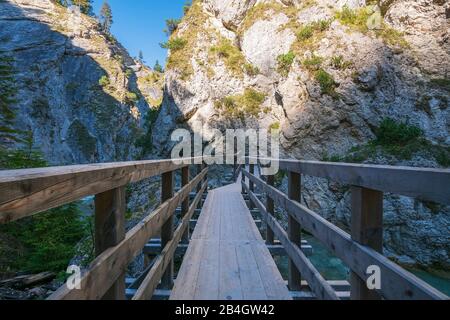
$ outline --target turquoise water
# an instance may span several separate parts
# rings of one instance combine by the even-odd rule
[[[448,296],[450,296],[450,280],[449,278],[445,278],[438,275],[433,274],[426,271],[414,269],[411,269],[407,271],[409,271],[419,278],[426,282],[432,286]]]
[[[349,280],[349,270],[340,259],[336,257],[329,251],[318,241],[313,237],[305,235],[303,239],[308,241],[308,242],[313,248],[313,255],[309,257],[314,266],[315,266],[325,279],[330,280]],[[450,296],[450,278],[446,278],[445,276],[440,276],[423,270],[413,269],[409,269],[409,271],[416,276],[442,292],[443,293]],[[275,257],[276,262],[284,279],[287,279],[288,273],[288,257]]]

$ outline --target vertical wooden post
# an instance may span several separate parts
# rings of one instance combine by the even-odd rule
[[[169,172],[162,174],[161,191],[161,201],[162,203],[169,199],[173,197],[173,188],[174,176],[173,172]],[[174,212],[172,214],[166,223],[162,226],[161,233],[161,247],[164,248],[169,241],[173,238],[173,225],[174,221],[173,216]],[[162,289],[171,289],[173,286],[173,276],[174,268],[173,259],[172,259],[164,273],[161,280],[161,285]]]
[[[301,175],[293,172],[288,172],[288,194],[289,198],[300,203],[301,203]],[[288,284],[291,291],[301,291],[301,276],[300,272],[291,259],[289,259],[288,270]],[[288,218],[288,235],[290,240],[294,243],[301,249],[301,227],[299,223],[289,213]]]
[[[187,167],[182,168],[182,180],[181,182],[183,187],[189,184],[189,166],[185,166]],[[189,195],[188,195],[181,205],[181,218],[182,218],[186,215],[189,210]],[[184,243],[188,243],[190,237],[189,232],[190,234],[190,228],[188,227],[184,233],[181,241]]]
[[[200,164],[196,165],[196,172],[198,176],[200,174],[202,170],[203,164]],[[197,209],[201,209],[203,205],[202,201],[203,201],[201,198],[198,204]],[[201,191],[201,183],[199,183],[196,190],[197,194]]]
[[[246,169],[245,163],[241,168],[242,176],[241,185],[244,185],[246,181],[246,175],[245,177],[244,172]],[[246,191],[242,186],[242,190],[241,193],[244,194],[246,193]]]
[[[266,222],[266,244],[269,245],[273,245],[274,243],[274,232]],[[274,215],[274,201],[268,195],[266,198],[266,209],[268,214],[270,215]],[[274,184],[274,177],[272,174],[271,176],[267,176],[267,184],[271,186],[275,185]]]
[[[233,181],[236,182],[239,174],[238,171],[237,159],[237,155],[235,153],[234,157],[233,174]]]
[[[379,191],[358,187],[352,187],[352,205],[351,228],[351,235],[352,239],[361,244],[369,247],[381,253],[382,252],[383,234],[382,224],[383,222],[383,193]],[[358,275],[352,272],[350,277],[351,287],[351,300],[377,300],[381,298],[375,290],[368,290],[366,281],[358,277]]]
[[[254,175],[255,172],[255,168],[254,164],[250,164],[249,166],[249,170],[250,174]],[[254,193],[254,185],[253,181],[249,179],[249,186],[250,192]],[[254,207],[254,205],[249,196],[249,208],[251,211]]]
[[[108,248],[115,246],[125,239],[125,232],[126,190],[124,186],[95,195],[95,253],[97,257]],[[107,292],[102,299],[107,300],[125,300],[125,271],[121,274],[111,288]]]
[[[202,166],[202,171],[207,168],[207,166],[205,162],[204,162]],[[206,175],[205,175],[203,181],[205,184],[208,180],[208,176]],[[201,190],[201,186],[200,184],[200,188],[199,192]]]

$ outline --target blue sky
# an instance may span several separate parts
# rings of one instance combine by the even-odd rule
[[[137,56],[141,49],[144,55],[144,59],[149,66],[153,67],[156,60],[159,60],[162,65],[165,65],[166,55],[166,50],[160,47],[158,43],[165,42],[167,38],[163,31],[165,27],[165,20],[169,18],[180,18],[183,14],[183,6],[187,0],[108,0],[112,9],[114,22],[112,28],[112,33],[128,50],[132,56]],[[94,11],[97,16],[104,0],[94,0]]]

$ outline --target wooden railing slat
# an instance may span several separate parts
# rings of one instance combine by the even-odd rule
[[[89,165],[78,169],[46,168],[37,170],[31,169],[32,174],[12,171],[18,175],[14,178],[10,177],[11,172],[0,172],[0,185],[0,224],[13,221],[50,209],[79,200],[85,197],[98,194],[112,189],[184,167],[185,165],[177,165],[170,161],[151,161],[133,165],[129,164],[124,166],[98,165]],[[74,171],[67,175],[66,171]]]
[[[397,166],[373,165],[306,161],[275,159],[260,159],[267,160],[278,161],[280,169],[320,178],[325,178],[339,183],[381,191],[385,193],[392,193],[417,198],[421,200],[433,201],[442,204],[450,205],[450,169],[424,168]]]
[[[209,170],[206,168],[187,185],[184,187],[169,200],[164,203],[156,209],[147,217],[126,234],[125,239],[116,246],[108,249],[93,261],[87,272],[81,277],[81,290],[70,290],[64,285],[48,298],[51,300],[99,300],[113,284],[122,273],[126,271],[127,266],[137,255],[147,243],[149,239],[159,234],[162,226],[174,211],[196,186],[200,183]]]
[[[190,220],[192,217],[198,204],[201,200],[203,194],[207,187],[207,182],[205,182],[193,202],[187,214],[183,217],[182,221],[177,228],[172,239],[165,245],[161,253],[157,258],[155,262],[139,288],[133,298],[133,300],[150,300],[160,281],[167,268],[170,267],[170,262],[173,261],[173,257],[179,243],[184,233],[186,228],[188,228]]]
[[[266,193],[272,197],[278,205],[282,207],[298,221],[302,227],[320,241],[332,252],[341,259],[348,267],[362,278],[366,278],[367,267],[374,265],[379,266],[381,270],[381,291],[384,298],[395,300],[400,299],[422,300],[431,299],[441,300],[448,299],[448,297],[407,271],[397,265],[379,253],[372,249],[357,243],[351,239],[350,235],[334,225],[316,213],[303,206],[297,202],[291,200],[283,193],[275,188],[269,186],[260,179],[244,171],[244,174],[256,184],[261,191]]]
[[[249,188],[247,185],[243,185],[244,189],[246,190],[260,212],[263,218],[273,231],[280,241],[285,249],[288,255],[298,269],[300,269],[304,277],[307,281],[311,289],[319,299],[328,300],[339,300],[339,299],[332,287],[329,284],[321,275],[298,246],[289,240],[288,234],[286,232],[274,217],[268,214],[264,206]]]

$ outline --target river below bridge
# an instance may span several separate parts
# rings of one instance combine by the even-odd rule
[[[331,254],[321,243],[311,236],[306,235],[302,238],[307,241],[313,248],[313,255],[309,257],[311,261],[326,280],[349,280],[349,270],[340,259]],[[450,296],[450,277],[443,277],[430,272],[418,269],[406,269],[432,286],[449,296]],[[285,257],[275,257],[275,260],[282,274],[284,279],[288,279],[288,258],[284,256]]]

